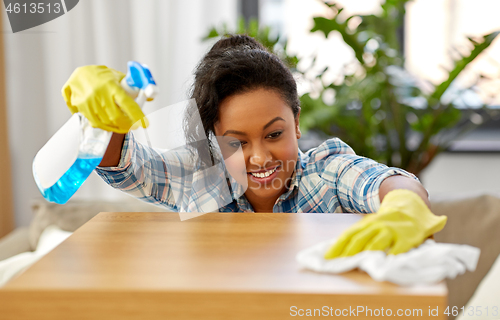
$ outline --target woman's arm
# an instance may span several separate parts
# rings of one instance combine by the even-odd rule
[[[178,211],[182,203],[188,203],[184,200],[191,196],[194,169],[191,159],[191,154],[184,148],[165,151],[149,147],[135,140],[134,136],[131,132],[126,135],[118,134],[113,134],[100,166],[96,168],[96,172],[107,184],[132,196],[151,203],[163,205],[174,211]]]
[[[154,149],[143,145],[134,139],[133,134],[129,133],[129,135],[113,133],[109,144],[105,154],[100,164],[96,169],[96,173],[108,184],[114,188],[127,193],[132,196],[150,203],[165,205],[172,211],[176,211],[175,202],[171,200],[172,194],[170,187],[170,182],[167,176],[167,155],[158,152]]]
[[[385,196],[385,195],[391,191],[397,189],[406,189],[414,192],[421,198],[430,209],[430,203],[428,198],[428,194],[426,190],[421,183],[411,178],[400,175],[396,175],[385,178],[380,185],[379,192],[379,198],[381,203]]]
[[[120,161],[121,155],[125,134],[113,133],[111,138],[104,156],[99,166],[102,167],[117,167]]]
[[[376,212],[379,208],[382,199],[392,188],[417,189],[420,184],[414,175],[398,168],[388,167],[373,160],[365,157],[357,156],[349,146],[337,138],[333,138],[326,141],[317,148],[309,152],[310,161],[315,163],[320,176],[334,191],[342,208],[343,212],[368,213]],[[407,180],[415,180],[416,186],[411,182],[392,179],[393,176],[398,177],[407,177]],[[424,188],[422,196],[426,195]],[[380,187],[385,180],[383,188]]]

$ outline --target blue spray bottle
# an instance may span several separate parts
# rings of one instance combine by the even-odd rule
[[[39,190],[46,200],[60,204],[65,204],[79,188],[101,161],[107,149],[112,133],[101,129],[92,127],[87,119],[79,113],[75,113],[51,138],[39,151],[36,155],[33,162],[33,176]],[[145,101],[152,101],[157,93],[157,87],[148,67],[137,62],[129,61],[127,75],[121,82],[122,87],[134,98],[141,108]]]

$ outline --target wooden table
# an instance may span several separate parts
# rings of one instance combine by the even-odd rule
[[[439,316],[432,319],[445,319],[442,313],[446,303],[447,289],[443,283],[429,286],[401,287],[388,283],[377,283],[365,274],[355,271],[340,275],[321,274],[300,269],[294,258],[297,252],[320,241],[333,237],[359,219],[359,215],[337,214],[208,214],[182,222],[175,213],[100,213],[29,269],[0,290],[0,319],[65,319],[163,319],[285,319],[296,318],[308,312],[332,316],[344,314],[363,319],[379,318],[391,311],[393,318],[398,311],[414,314],[404,319],[429,319],[429,310],[439,308]]]

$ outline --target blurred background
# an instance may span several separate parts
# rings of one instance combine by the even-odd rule
[[[149,66],[162,92],[155,101],[146,106],[146,112],[185,100],[188,96],[194,68],[219,35],[225,32],[246,32],[257,37],[289,63],[297,79],[302,102],[301,122],[305,135],[299,146],[305,151],[332,136],[338,136],[351,145],[358,154],[414,172],[420,177],[432,198],[482,193],[500,193],[500,94],[500,44],[494,32],[500,30],[500,2],[495,0],[386,0],[343,0],[327,5],[319,0],[84,0],[63,16],[37,27],[13,34],[6,15],[2,9],[3,32],[2,93],[0,146],[2,181],[0,209],[0,236],[16,227],[28,225],[32,218],[31,205],[40,195],[33,180],[31,168],[34,155],[71,115],[59,92],[75,67],[91,64],[102,64],[125,72],[128,60],[136,60]],[[74,197],[81,199],[120,201],[129,197],[114,190],[93,174]]]

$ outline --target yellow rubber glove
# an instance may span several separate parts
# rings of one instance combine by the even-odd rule
[[[75,70],[63,87],[62,92],[63,97],[68,107],[72,113],[79,112],[88,119],[92,126],[108,131],[120,133],[127,133],[135,122],[142,120],[143,127],[147,127],[147,121],[140,107],[126,92],[121,86],[120,81],[126,76],[122,73],[105,66],[88,65],[88,66],[80,67]]]
[[[388,251],[388,254],[398,254],[406,252],[419,245],[431,235],[443,229],[447,220],[447,216],[437,216],[432,213],[421,198],[415,193],[409,190],[401,189],[397,189],[390,192],[385,196],[377,213],[366,216],[360,221],[352,226],[341,235],[336,242],[327,252],[324,257],[328,259],[351,256],[366,250],[381,250]]]

